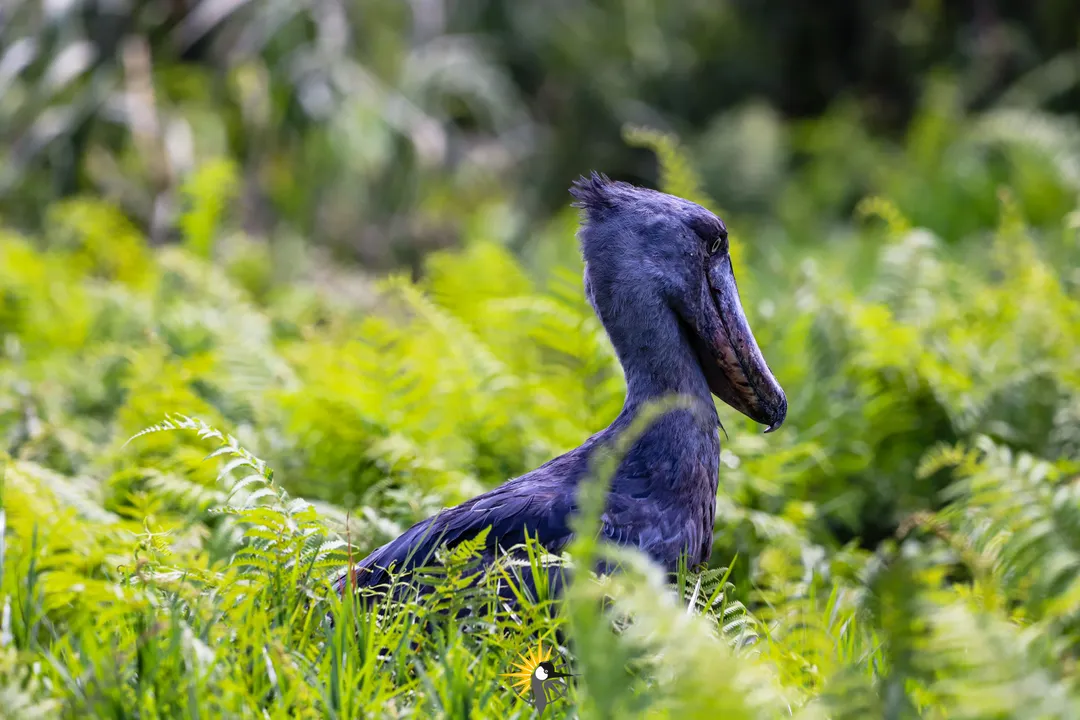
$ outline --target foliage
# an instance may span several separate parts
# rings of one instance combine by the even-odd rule
[[[0,427],[4,533],[0,591],[0,705],[15,716],[532,717],[532,711],[499,677],[532,641],[554,642],[577,674],[567,707],[587,717],[1076,717],[1080,702],[1076,666],[1080,588],[1080,364],[1078,187],[1067,171],[1080,155],[1039,150],[1038,132],[1065,139],[1070,130],[1047,122],[1022,134],[999,109],[968,117],[931,95],[902,146],[871,140],[842,109],[800,128],[809,160],[784,180],[779,220],[738,209],[729,218],[742,300],[765,355],[789,395],[789,421],[770,436],[727,408],[713,568],[669,582],[641,557],[620,550],[625,572],[602,578],[583,575],[560,605],[542,595],[511,609],[498,601],[514,569],[501,565],[472,584],[468,545],[449,552],[432,596],[399,595],[372,609],[334,596],[328,585],[347,565],[418,519],[537,465],[605,426],[620,410],[625,384],[607,340],[583,296],[569,211],[536,230],[544,251],[518,257],[491,227],[492,207],[463,202],[452,211],[468,233],[461,249],[428,255],[418,278],[343,270],[307,245],[245,232],[226,197],[237,190],[235,164],[219,156],[191,170],[175,228],[183,242],[155,243],[112,202],[89,195],[51,204],[38,231],[0,233]],[[670,187],[717,208],[694,158],[669,135],[635,128],[626,139],[659,155]],[[565,558],[549,559],[533,546],[531,560],[584,566],[600,548],[582,541]],[[997,175],[984,173],[994,148],[1010,159]]]
[[[296,233],[384,269],[406,263],[417,270],[425,253],[471,235],[470,225],[456,209],[485,210],[499,236],[529,245],[535,225],[564,203],[568,178],[595,169],[638,182],[656,178],[652,156],[621,143],[618,129],[627,122],[665,128],[684,137],[701,169],[705,189],[733,210],[767,212],[816,240],[807,223],[842,222],[861,195],[883,191],[918,221],[945,237],[993,226],[996,187],[1007,175],[1036,224],[1053,223],[1072,199],[1054,180],[1059,171],[1076,177],[1076,167],[1055,167],[1039,155],[1077,142],[1072,120],[1028,114],[1035,107],[1071,111],[1080,99],[1075,38],[1080,9],[1070,2],[911,3],[818,1],[811,14],[800,0],[673,3],[666,0],[563,0],[555,6],[509,1],[331,0],[315,3],[222,0],[6,1],[0,23],[0,213],[23,229],[36,232],[51,201],[83,193],[107,195],[156,240],[191,233],[184,216],[190,177],[219,157],[236,161],[236,210],[263,233]],[[974,110],[990,112],[976,133],[955,134],[957,119]],[[815,181],[788,183],[791,164],[799,165]],[[888,134],[894,142],[870,141],[871,128]],[[1000,140],[1026,138],[1003,150]]]

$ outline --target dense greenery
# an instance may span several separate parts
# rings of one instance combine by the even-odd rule
[[[10,717],[534,717],[501,675],[540,638],[577,672],[569,698],[547,711],[591,717],[1080,718],[1080,126],[1061,110],[1077,99],[1076,2],[984,2],[973,20],[948,3],[822,2],[812,22],[799,2],[592,2],[419,1],[40,3],[12,0],[0,13],[0,714]],[[496,602],[496,588],[525,568],[503,565],[469,588],[470,544],[448,555],[433,596],[362,612],[326,587],[347,564],[439,508],[465,499],[575,446],[619,412],[625,384],[605,334],[584,299],[568,182],[592,168],[651,184],[710,206],[727,220],[743,304],[765,355],[791,401],[787,424],[772,435],[721,404],[724,438],[712,569],[681,573],[675,586],[634,553],[617,553],[625,573],[579,581],[560,604],[541,592],[512,611]],[[550,559],[533,546],[530,561],[588,567],[597,547],[584,531],[565,557]]]
[[[536,244],[535,226],[564,205],[569,179],[594,169],[642,183],[656,180],[653,156],[620,142],[620,127],[629,122],[676,132],[692,150],[709,189],[730,210],[769,213],[800,241],[816,237],[799,221],[847,221],[854,203],[875,189],[895,157],[866,141],[868,133],[901,140],[913,117],[928,121],[910,158],[916,172],[897,172],[905,195],[921,192],[939,160],[959,113],[1040,108],[1067,112],[1080,105],[1080,6],[1072,0],[972,0],[968,2],[869,0],[770,0],[532,0],[109,0],[7,0],[0,12],[0,211],[9,222],[35,231],[55,196],[86,192],[107,196],[156,241],[174,236],[184,177],[210,158],[235,158],[242,183],[239,203],[246,228],[271,237],[293,232],[372,266],[418,265],[425,251],[454,244],[474,232],[461,209],[486,210],[490,232],[518,246]],[[957,231],[992,220],[1002,158],[990,153],[941,169],[956,185],[954,227],[920,213],[912,218],[951,239]],[[1059,142],[1058,120],[1024,128],[1015,113],[989,122],[966,141],[1029,131],[1034,142]],[[815,160],[837,143],[849,147],[809,185],[789,176],[788,166]],[[1041,200],[1044,221],[1063,201],[1053,192]],[[941,77],[949,80],[948,92],[926,92]]]
[[[981,153],[974,117],[933,131],[952,164],[919,161],[920,141],[883,171],[896,199],[866,198],[848,226],[807,247],[761,225],[753,234],[732,222],[735,261],[749,318],[792,403],[788,425],[769,437],[728,409],[714,560],[732,570],[686,575],[670,590],[654,568],[629,554],[626,574],[577,584],[558,614],[539,601],[513,614],[498,608],[464,627],[443,611],[491,606],[492,584],[461,590],[468,546],[453,555],[440,593],[405,612],[358,614],[324,585],[348,560],[396,534],[408,522],[540,463],[606,424],[620,408],[624,383],[604,334],[583,299],[570,210],[537,231],[543,248],[526,269],[477,222],[463,250],[432,254],[420,282],[394,277],[376,282],[329,266],[304,246],[269,244],[235,231],[227,197],[236,172],[226,160],[205,164],[186,182],[180,244],[152,248],[122,214],[105,201],[81,198],[55,204],[36,238],[8,232],[0,239],[1,328],[0,431],[5,441],[2,704],[12,716],[354,716],[358,714],[526,717],[533,711],[499,677],[533,638],[570,637],[577,680],[569,702],[587,716],[802,717],[1074,717],[1080,708],[1075,659],[1080,603],[1080,318],[1077,213],[1063,214],[1077,190],[1059,162],[1019,142],[998,145],[1011,164],[993,210],[954,201],[964,185],[953,169]],[[658,152],[667,190],[708,203],[692,167],[668,137],[632,128],[626,140]],[[912,223],[912,217],[973,229],[949,238]],[[581,541],[566,559],[575,563],[599,549]],[[812,165],[801,191],[825,192]],[[602,616],[593,601],[602,593],[617,599]],[[934,194],[904,192],[914,183],[935,183]],[[849,156],[826,152],[823,167]]]

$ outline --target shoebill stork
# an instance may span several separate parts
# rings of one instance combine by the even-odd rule
[[[788,408],[785,394],[766,363],[744,315],[728,250],[728,232],[722,220],[698,204],[667,194],[614,181],[596,173],[576,180],[570,191],[583,215],[579,238],[585,264],[584,291],[609,336],[625,374],[627,392],[624,407],[612,424],[570,451],[475,498],[423,520],[361,561],[353,570],[355,586],[379,586],[389,581],[388,569],[405,570],[431,563],[437,546],[452,546],[490,526],[484,560],[490,564],[497,551],[524,542],[526,532],[555,555],[569,543],[578,487],[588,472],[590,456],[615,440],[647,402],[674,395],[690,398],[704,410],[678,409],[661,415],[630,447],[612,478],[601,520],[602,533],[609,541],[638,548],[672,574],[684,553],[688,567],[707,562],[712,548],[720,448],[719,423],[712,395],[772,431],[783,423]],[[347,572],[338,582],[339,592],[349,586]]]

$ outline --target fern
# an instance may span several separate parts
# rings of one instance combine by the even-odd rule
[[[274,481],[273,470],[262,460],[241,446],[236,439],[196,418],[175,415],[134,435],[129,442],[152,433],[185,430],[195,432],[201,440],[215,440],[220,445],[206,459],[227,459],[217,474],[226,494],[225,503],[210,510],[228,516],[241,527],[247,543],[233,555],[232,562],[250,577],[264,575],[278,580],[285,572],[291,582],[309,583],[313,586],[329,578],[344,563],[346,543],[329,532],[310,503],[300,498],[293,498]]]
[[[791,405],[784,431],[767,436],[726,406],[713,566],[667,579],[636,553],[605,548],[626,572],[597,578],[582,569],[595,549],[585,526],[571,552],[554,558],[530,541],[479,573],[482,536],[440,555],[445,564],[423,572],[432,592],[401,591],[379,600],[332,593],[327,581],[419,519],[547,461],[606,425],[622,406],[624,381],[608,339],[584,297],[569,213],[541,234],[548,264],[540,273],[502,246],[506,197],[488,188],[422,183],[430,216],[461,220],[463,248],[430,253],[414,279],[373,280],[302,247],[234,236],[231,210],[207,191],[228,176],[221,164],[193,173],[187,245],[156,247],[113,205],[84,197],[55,207],[45,230],[26,237],[0,232],[0,432],[4,445],[0,690],[15,713],[71,716],[120,714],[300,717],[389,715],[526,717],[532,711],[500,674],[539,638],[577,672],[565,709],[569,714],[729,717],[1069,717],[1076,714],[1077,582],[1080,308],[1075,298],[1075,221],[1059,208],[1068,156],[1042,157],[1062,129],[1039,124],[1031,142],[1018,140],[1010,117],[961,118],[945,93],[928,98],[904,148],[872,141],[854,113],[835,112],[791,133],[803,164],[790,175],[773,217],[729,216],[732,232],[755,241],[736,256],[743,306]],[[657,154],[663,187],[711,205],[693,156],[665,134],[628,129],[627,140]],[[983,155],[992,146],[1011,157],[1013,189],[999,194]],[[573,571],[569,593],[555,603],[548,578],[562,569]],[[245,66],[223,81],[252,88],[259,71]],[[261,169],[273,185],[283,159]]]

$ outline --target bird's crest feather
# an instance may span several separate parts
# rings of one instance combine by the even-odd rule
[[[582,176],[573,182],[569,192],[575,199],[571,206],[585,210],[588,216],[614,207],[613,197],[611,192],[617,184],[611,180],[607,175],[593,171],[588,177]]]

